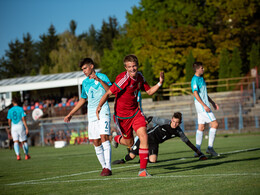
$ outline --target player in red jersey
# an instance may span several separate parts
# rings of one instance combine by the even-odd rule
[[[96,112],[98,118],[102,106],[112,94],[115,94],[115,108],[114,120],[121,134],[114,137],[112,141],[130,147],[134,144],[133,134],[133,130],[135,131],[140,140],[140,147],[139,151],[140,163],[140,170],[138,175],[145,177],[151,175],[147,173],[146,168],[148,160],[148,138],[146,128],[146,122],[144,116],[138,107],[137,97],[139,90],[145,91],[149,95],[153,95],[159,88],[162,84],[164,80],[164,72],[160,72],[160,78],[158,83],[152,87],[146,82],[142,74],[138,70],[138,58],[134,55],[127,55],[124,59],[124,64],[126,71],[118,75],[114,84],[110,88],[103,96],[100,101]]]

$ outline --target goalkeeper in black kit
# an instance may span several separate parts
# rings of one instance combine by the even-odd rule
[[[147,118],[147,122],[150,123],[151,121],[157,125],[147,130],[149,147],[149,162],[152,163],[156,163],[157,161],[158,153],[159,149],[159,145],[169,139],[177,137],[180,137],[182,141],[186,143],[190,148],[198,154],[200,160],[206,160],[207,158],[204,154],[195,147],[186,136],[182,130],[179,126],[181,124],[182,120],[182,114],[179,112],[175,112],[171,120],[154,117],[151,116]],[[126,155],[124,159],[114,161],[112,164],[122,164],[126,162],[134,159],[139,153],[140,140],[139,140],[137,136],[134,144],[130,150],[129,154]]]

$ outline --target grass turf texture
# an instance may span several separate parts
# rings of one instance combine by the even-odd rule
[[[64,148],[56,149],[52,147],[29,147],[31,159],[26,161],[22,152],[22,161],[17,161],[13,151],[6,149],[0,149],[0,194],[105,194],[260,194],[260,134],[254,135],[220,136],[215,139],[215,150],[222,154],[221,157],[211,158],[205,161],[200,161],[192,156],[195,154],[178,138],[167,141],[160,145],[158,163],[154,164],[148,164],[148,171],[154,177],[146,178],[141,178],[137,176],[139,168],[138,158],[125,164],[113,165],[112,168],[113,175],[108,177],[100,177],[101,168],[96,156],[92,145],[69,146]],[[123,158],[126,153],[126,147],[120,146],[116,149],[113,148],[112,155],[112,161]],[[206,154],[207,140],[203,139],[202,151]],[[192,143],[195,143],[195,137],[190,137]],[[254,148],[254,150],[248,151],[246,150]]]

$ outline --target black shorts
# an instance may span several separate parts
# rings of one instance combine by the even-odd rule
[[[155,143],[152,142],[151,144],[149,141],[149,155],[154,155],[152,154],[157,155],[158,155],[159,147],[159,145]],[[140,142],[139,138],[136,143],[135,143],[131,149],[131,153],[136,154],[134,155],[139,155]]]

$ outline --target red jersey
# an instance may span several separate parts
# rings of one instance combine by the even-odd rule
[[[115,103],[115,108],[114,106],[116,116],[123,119],[126,118],[130,118],[134,116],[137,112],[138,110],[138,106],[137,97],[139,90],[141,90],[146,91],[150,89],[149,85],[145,80],[141,72],[137,72],[137,78],[135,79],[129,76],[129,73],[126,71],[118,75],[114,84],[110,87],[110,91],[114,94],[116,98]]]

